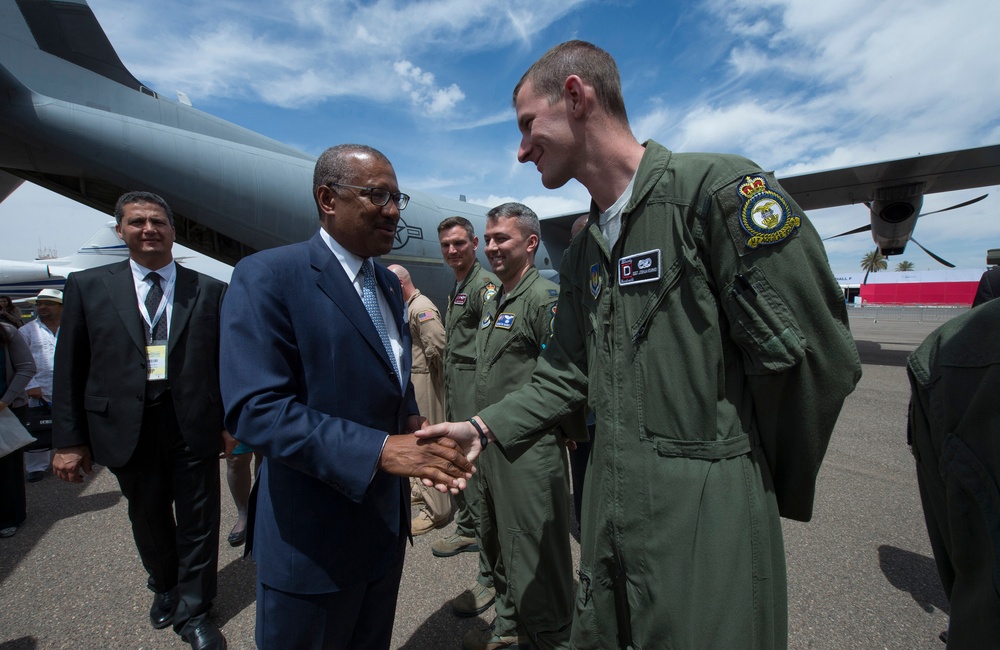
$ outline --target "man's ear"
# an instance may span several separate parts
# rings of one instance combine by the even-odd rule
[[[575,75],[569,75],[564,82],[564,97],[568,103],[568,107],[572,115],[578,118],[583,116],[587,109],[590,98],[587,93],[587,86],[579,76]]]
[[[539,244],[539,237],[533,233],[528,236],[527,249],[529,252],[533,253],[537,251]]]
[[[315,191],[315,196],[317,205],[321,213],[327,216],[333,216],[335,212],[337,195],[335,191],[327,185],[320,185]]]

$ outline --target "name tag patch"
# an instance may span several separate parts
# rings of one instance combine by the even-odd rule
[[[618,278],[620,286],[657,281],[661,276],[661,251],[657,249],[621,258],[619,261]]]
[[[467,303],[468,296],[464,293],[460,293],[455,296],[453,303],[455,305],[461,306]]]
[[[515,318],[515,314],[511,313],[502,313],[497,316],[495,327],[496,328],[509,330],[512,326],[514,322]]]

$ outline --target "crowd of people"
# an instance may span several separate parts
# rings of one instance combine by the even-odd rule
[[[128,261],[70,274],[63,292],[45,290],[37,297],[38,317],[28,328],[0,322],[4,367],[1,407],[20,415],[31,404],[53,404],[51,471],[66,481],[81,482],[97,462],[113,472],[126,499],[134,540],[152,595],[150,625],[173,630],[195,649],[225,649],[228,643],[209,613],[217,588],[221,457],[238,514],[227,543],[246,546],[257,562],[256,641],[260,648],[389,648],[407,538],[456,522],[454,531],[431,545],[435,557],[477,552],[479,569],[450,605],[457,616],[476,616],[495,606],[495,620],[461,639],[464,648],[787,647],[788,634],[785,560],[779,516],[808,521],[812,513],[816,476],[841,406],[862,373],[843,299],[812,224],[772,176],[747,159],[728,155],[674,153],[654,141],[637,142],[629,126],[617,67],[610,55],[590,43],[571,41],[552,48],[526,72],[512,94],[521,136],[518,160],[535,165],[547,189],[577,179],[592,196],[591,214],[577,224],[556,284],[541,277],[533,261],[542,236],[537,215],[522,203],[503,203],[487,213],[484,236],[488,271],[477,260],[479,241],[471,221],[454,215],[437,226],[442,256],[456,278],[443,311],[420,293],[406,268],[372,263],[392,249],[400,212],[409,203],[385,154],[364,144],[337,145],[319,156],[312,181],[320,228],[310,240],[250,255],[237,264],[229,286],[176,263],[171,206],[154,193],[128,191],[115,205],[116,230],[130,251]],[[936,428],[918,424],[935,405],[934,362],[953,368],[963,355],[920,353],[910,366],[917,396],[911,421],[930,530],[949,593],[966,594],[986,589],[960,561],[946,564],[958,541],[949,534]],[[14,533],[24,517],[24,459],[19,451],[0,458],[0,537]],[[582,558],[575,576],[570,551],[570,453],[582,451],[588,477],[576,487]],[[973,622],[953,614],[952,640],[983,639]],[[29,459],[27,480],[38,480],[50,463],[48,447]],[[984,382],[980,373],[948,371],[955,391]],[[997,319],[987,306],[973,316],[981,342]],[[0,299],[4,319],[13,305]]]

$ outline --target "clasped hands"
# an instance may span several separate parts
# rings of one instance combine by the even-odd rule
[[[425,486],[434,488],[441,492],[456,494],[466,487],[466,482],[476,470],[472,463],[482,450],[477,432],[469,422],[447,423],[428,425],[426,419],[420,416],[410,416],[407,422],[407,433],[414,435],[388,436],[379,461],[379,468],[391,474],[418,477]]]

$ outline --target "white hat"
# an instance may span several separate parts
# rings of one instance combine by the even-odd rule
[[[36,302],[44,300],[54,302],[61,304],[63,303],[63,292],[55,289],[44,289],[35,297]]]

